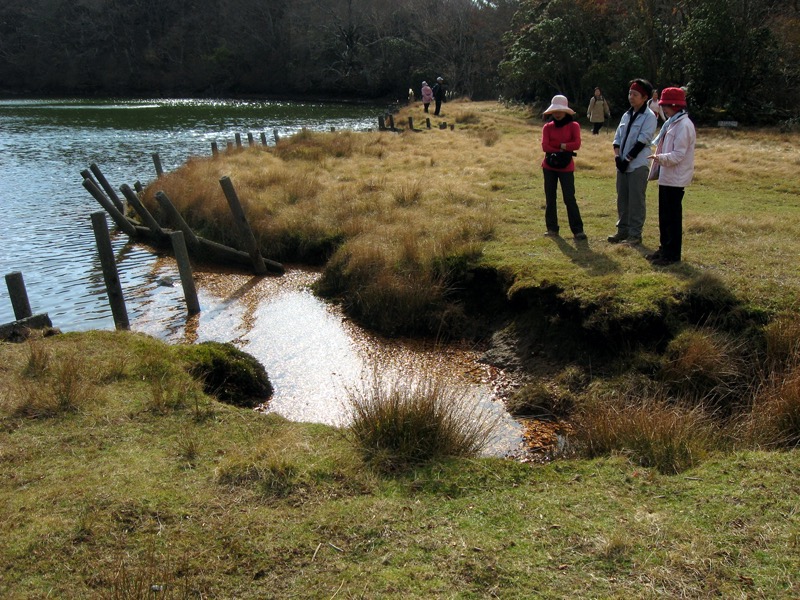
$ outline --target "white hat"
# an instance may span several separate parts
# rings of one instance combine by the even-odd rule
[[[424,86],[428,85],[426,81],[422,81],[422,85]]]
[[[439,76],[438,78],[437,76],[437,81],[441,82],[444,81],[443,77]]]
[[[542,113],[546,115],[559,111],[574,115],[575,111],[570,108],[568,104],[568,100],[565,96],[561,95],[555,95],[551,101],[551,105]]]

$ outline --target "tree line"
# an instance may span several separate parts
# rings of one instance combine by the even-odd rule
[[[426,79],[445,76],[453,93],[478,99],[497,98],[544,102],[559,92],[578,105],[586,104],[594,86],[600,85],[619,113],[626,105],[627,80],[645,76],[657,86],[686,85],[696,115],[764,122],[796,115],[800,78],[800,21],[797,0],[237,0],[4,0],[0,9],[0,92],[21,94],[212,96],[262,95],[400,99]]]

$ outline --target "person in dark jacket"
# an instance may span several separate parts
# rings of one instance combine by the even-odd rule
[[[566,207],[569,224],[575,240],[587,240],[575,194],[574,177],[575,164],[572,158],[581,145],[580,124],[573,119],[574,111],[569,107],[567,98],[562,95],[557,95],[552,98],[551,105],[544,111],[543,115],[551,115],[552,119],[544,125],[542,132],[542,149],[545,153],[545,158],[542,163],[546,209],[545,207],[546,236],[553,237],[559,236],[559,227],[557,213],[557,188],[560,181],[563,200]]]
[[[433,93],[435,105],[434,115],[439,117],[442,102],[445,101],[446,93],[446,85],[442,76],[437,77],[437,81],[433,88]]]

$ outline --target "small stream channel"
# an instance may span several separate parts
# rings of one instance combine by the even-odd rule
[[[293,421],[319,422],[337,426],[346,425],[348,390],[359,389],[376,369],[384,380],[408,379],[422,372],[438,373],[462,388],[478,409],[499,422],[494,437],[484,453],[495,456],[518,455],[522,447],[522,426],[506,412],[498,393],[512,383],[503,371],[479,362],[480,351],[461,345],[443,345],[428,341],[383,338],[366,331],[349,320],[337,306],[317,298],[309,288],[320,275],[316,271],[290,267],[285,275],[261,277],[239,272],[196,270],[195,276],[201,308],[200,314],[187,318],[177,267],[172,257],[158,257],[148,278],[149,284],[137,287],[131,300],[137,305],[137,316],[132,319],[131,328],[172,343],[229,342],[253,355],[265,366],[275,390],[264,411],[277,413]]]

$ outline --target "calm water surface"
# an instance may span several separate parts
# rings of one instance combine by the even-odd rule
[[[374,128],[385,107],[278,102],[191,100],[78,101],[74,100],[0,100],[0,206],[4,212],[0,233],[0,272],[22,271],[33,313],[48,313],[54,325],[64,331],[113,328],[89,216],[100,207],[82,186],[81,171],[96,163],[113,187],[155,178],[152,153],[158,153],[165,172],[178,167],[191,155],[209,155],[212,140],[222,148],[239,133],[246,145],[249,131],[258,143],[262,130],[271,142],[275,130],[284,137],[305,128],[318,130]],[[242,273],[196,272],[201,314],[187,319],[180,284],[170,287],[159,284],[165,276],[180,281],[174,261],[145,246],[129,244],[126,236],[114,234],[113,243],[132,329],[172,342],[220,341],[233,343],[257,357],[266,367],[276,391],[269,408],[291,419],[339,424],[346,420],[345,397],[376,364],[390,377],[427,368],[442,368],[463,383],[479,405],[500,417],[502,425],[493,452],[512,451],[518,444],[521,427],[505,413],[495,396],[497,386],[504,385],[502,374],[475,363],[476,355],[468,349],[430,347],[419,343],[382,340],[352,325],[337,309],[315,298],[308,288],[318,274],[303,269],[290,269],[285,277],[255,277]],[[0,324],[15,319],[4,284],[0,293]]]

